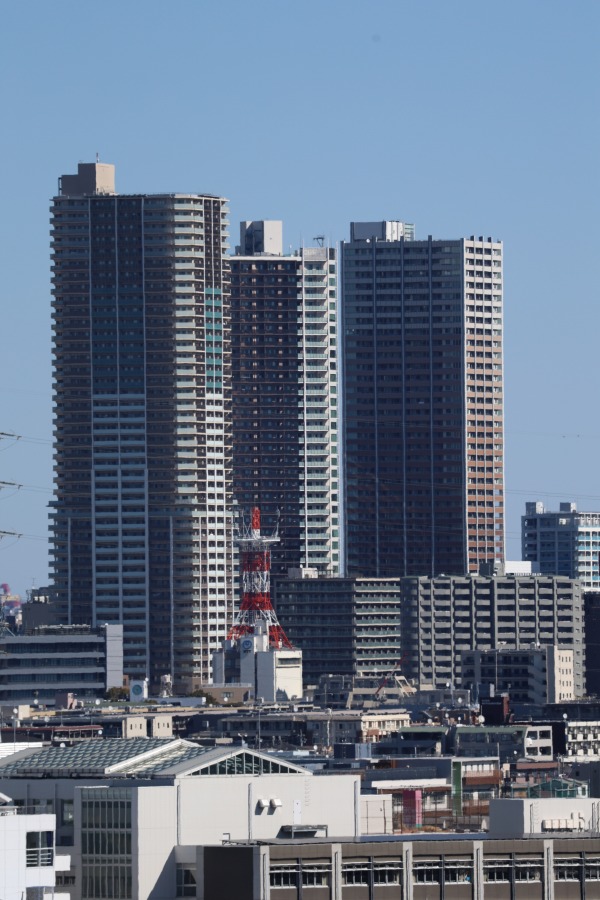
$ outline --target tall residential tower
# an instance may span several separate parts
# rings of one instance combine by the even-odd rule
[[[231,258],[232,295],[233,466],[235,499],[244,513],[259,505],[265,535],[278,526],[281,540],[272,549],[273,573],[286,573],[289,567],[314,567],[322,573],[337,574],[340,567],[337,374],[337,257],[335,249],[322,246],[304,248],[290,255],[283,255],[280,221],[242,222],[239,254]]]
[[[55,498],[52,504],[53,578],[64,620],[74,623],[122,622],[124,633],[124,671],[132,676],[146,676],[156,685],[161,675],[171,674],[175,684],[190,686],[209,680],[211,656],[225,636],[232,620],[231,425],[229,267],[226,258],[226,201],[220,197],[193,194],[116,195],[113,165],[80,164],[77,175],[62,176],[52,209],[55,442]]]
[[[348,573],[370,577],[477,573],[480,564],[504,561],[503,451],[502,244],[491,239],[414,240],[413,227],[400,222],[352,223],[350,242],[342,243],[342,359],[344,394],[346,540]]]

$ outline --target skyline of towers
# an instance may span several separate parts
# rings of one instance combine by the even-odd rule
[[[399,222],[363,222],[351,224],[351,241],[341,243],[342,301],[341,309],[346,537],[348,575],[377,576],[459,574],[478,571],[481,563],[502,563],[504,556],[502,281],[502,244],[489,239],[414,240],[414,226]]]
[[[241,222],[239,248],[231,260],[233,455],[234,497],[243,511],[259,505],[265,534],[279,527],[280,541],[272,550],[272,572],[285,574],[289,568],[311,567],[328,574],[339,572],[341,556],[338,437],[337,314],[337,251],[326,246],[306,247],[284,256],[281,221]]]
[[[233,568],[231,472],[231,370],[229,316],[229,269],[226,251],[226,200],[217,196],[192,194],[116,195],[113,165],[80,163],[77,175],[62,176],[52,207],[55,451],[55,498],[51,505],[54,583],[65,622],[123,622],[125,673],[149,678],[154,685],[168,672],[175,683],[190,686],[210,679],[211,655],[228,632],[233,612]]]
[[[386,576],[460,574],[503,559],[502,244],[488,240],[415,241],[414,226],[401,222],[351,223],[351,241],[342,243],[344,298],[339,318],[337,251],[318,237],[314,246],[283,254],[282,223],[268,220],[244,221],[237,255],[226,256],[226,199],[200,194],[119,195],[115,191],[113,166],[92,162],[61,178],[52,209],[55,442],[55,498],[52,504],[53,578],[64,622],[123,622],[125,672],[157,681],[168,673],[176,686],[209,682],[211,658],[232,625],[235,607],[233,514],[260,505],[265,533],[279,528],[281,542],[272,550],[273,573],[303,568],[328,576],[343,574],[345,540],[349,575]],[[345,464],[340,456],[340,388],[344,389]],[[347,536],[343,535],[342,471],[345,466]],[[338,360],[338,325],[341,321],[343,360]]]

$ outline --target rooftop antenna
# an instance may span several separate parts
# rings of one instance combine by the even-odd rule
[[[96,163],[98,164],[100,160],[99,159],[99,154],[100,153],[96,152]]]
[[[318,235],[313,238],[317,243],[318,247],[322,248],[324,245],[325,236],[323,235]]]

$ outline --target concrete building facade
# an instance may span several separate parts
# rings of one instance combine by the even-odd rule
[[[503,244],[490,238],[447,240],[414,240],[414,228],[400,223],[351,223],[351,241],[342,243],[342,300],[341,330],[345,459],[345,517],[347,574],[372,577],[477,573],[482,562],[501,563],[504,559],[503,361]]]
[[[80,699],[101,697],[110,687],[123,687],[123,656],[122,625],[108,624],[95,630],[87,626],[47,626],[38,628],[32,633],[22,635],[0,634],[0,705],[31,704],[54,705],[57,692],[74,692]]]
[[[540,707],[546,704],[575,699],[574,651],[572,647],[552,645],[546,645],[538,648],[514,649],[505,646],[495,649],[466,651],[462,653],[462,664],[461,684],[470,689],[473,696],[478,696],[479,687],[493,685],[495,694],[508,693],[512,704],[529,704]]]
[[[213,654],[213,682],[220,687],[230,683],[248,686],[250,698],[270,703],[286,702],[303,697],[302,651],[298,649],[271,647],[269,643],[268,626],[260,622],[256,626],[253,634],[248,634],[236,641],[227,640],[222,649]]]
[[[325,246],[308,247],[284,256],[280,222],[259,221],[241,223],[240,255],[231,257],[232,363],[233,395],[233,472],[235,500],[243,511],[259,505],[264,534],[278,528],[281,540],[272,550],[272,572],[285,573],[289,567],[311,566],[326,574],[340,572],[340,497],[338,448],[337,343],[337,252]]]
[[[600,591],[600,512],[579,512],[574,502],[560,502],[559,511],[548,511],[541,502],[527,502],[525,514],[522,518],[522,549],[523,559],[536,563],[539,571],[545,574],[562,575],[580,580],[586,591]]]
[[[461,685],[463,677],[463,652],[507,648],[518,650],[535,648],[545,645],[569,648],[573,653],[573,689],[576,697],[582,697],[585,692],[585,658],[583,608],[583,595],[580,583],[569,578],[554,576],[475,576],[402,579],[402,620],[401,629],[405,674],[423,689],[428,686]]]
[[[197,878],[203,900],[219,900],[223,897],[234,897],[238,900],[346,900],[383,900],[400,897],[416,900],[527,900],[597,900],[600,896],[600,840],[591,828],[582,834],[553,832],[530,834],[476,834],[416,834],[360,841],[291,841],[252,843],[246,845],[198,848]],[[492,804],[520,802],[493,800]],[[538,802],[538,819],[543,804]]]
[[[196,895],[196,846],[249,839],[267,840],[291,834],[359,836],[361,824],[360,780],[358,775],[315,776],[301,766],[241,747],[207,750],[187,741],[132,738],[128,740],[87,741],[76,746],[27,751],[0,762],[0,788],[11,793],[18,805],[54,808],[56,817],[56,843],[70,858],[71,869],[62,878],[72,900],[91,898],[124,898],[143,900],[158,896],[168,898]]]
[[[0,894],[4,900],[22,900],[33,896],[42,900],[69,900],[69,893],[56,889],[57,874],[70,870],[71,861],[68,855],[56,852],[55,840],[56,818],[54,814],[40,810],[36,812],[20,809],[12,803],[12,798],[1,796],[0,811]],[[57,877],[60,884],[62,875]]]
[[[158,684],[161,675],[171,674],[174,684],[191,686],[210,679],[211,654],[224,638],[232,616],[231,358],[230,353],[229,265],[226,256],[226,201],[220,197],[194,194],[120,195],[115,192],[113,165],[80,164],[77,175],[62,176],[52,207],[55,495],[51,508],[53,584],[65,623],[99,625],[105,622],[123,624],[125,673]]]
[[[310,573],[296,572],[287,577],[274,578],[272,584],[273,601],[281,622],[293,643],[303,650],[304,683],[316,684],[323,674],[355,675],[361,678],[380,678],[400,666],[401,648],[401,580],[397,578],[323,578],[305,577]]]

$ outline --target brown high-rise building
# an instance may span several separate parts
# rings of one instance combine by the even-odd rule
[[[52,516],[53,582],[64,621],[76,624],[123,623],[125,673],[156,682],[169,673],[176,684],[189,687],[211,678],[211,653],[219,647],[232,620],[231,413],[229,266],[226,257],[226,200],[199,194],[116,195],[113,165],[81,164],[77,175],[63,176],[52,206],[55,441],[55,493]]]
[[[374,576],[461,574],[478,571],[481,564],[497,565],[504,559],[503,397],[503,329],[502,244],[491,239],[415,240],[413,227],[400,222],[352,223],[350,241],[342,243],[342,349],[346,548],[347,574]]]

